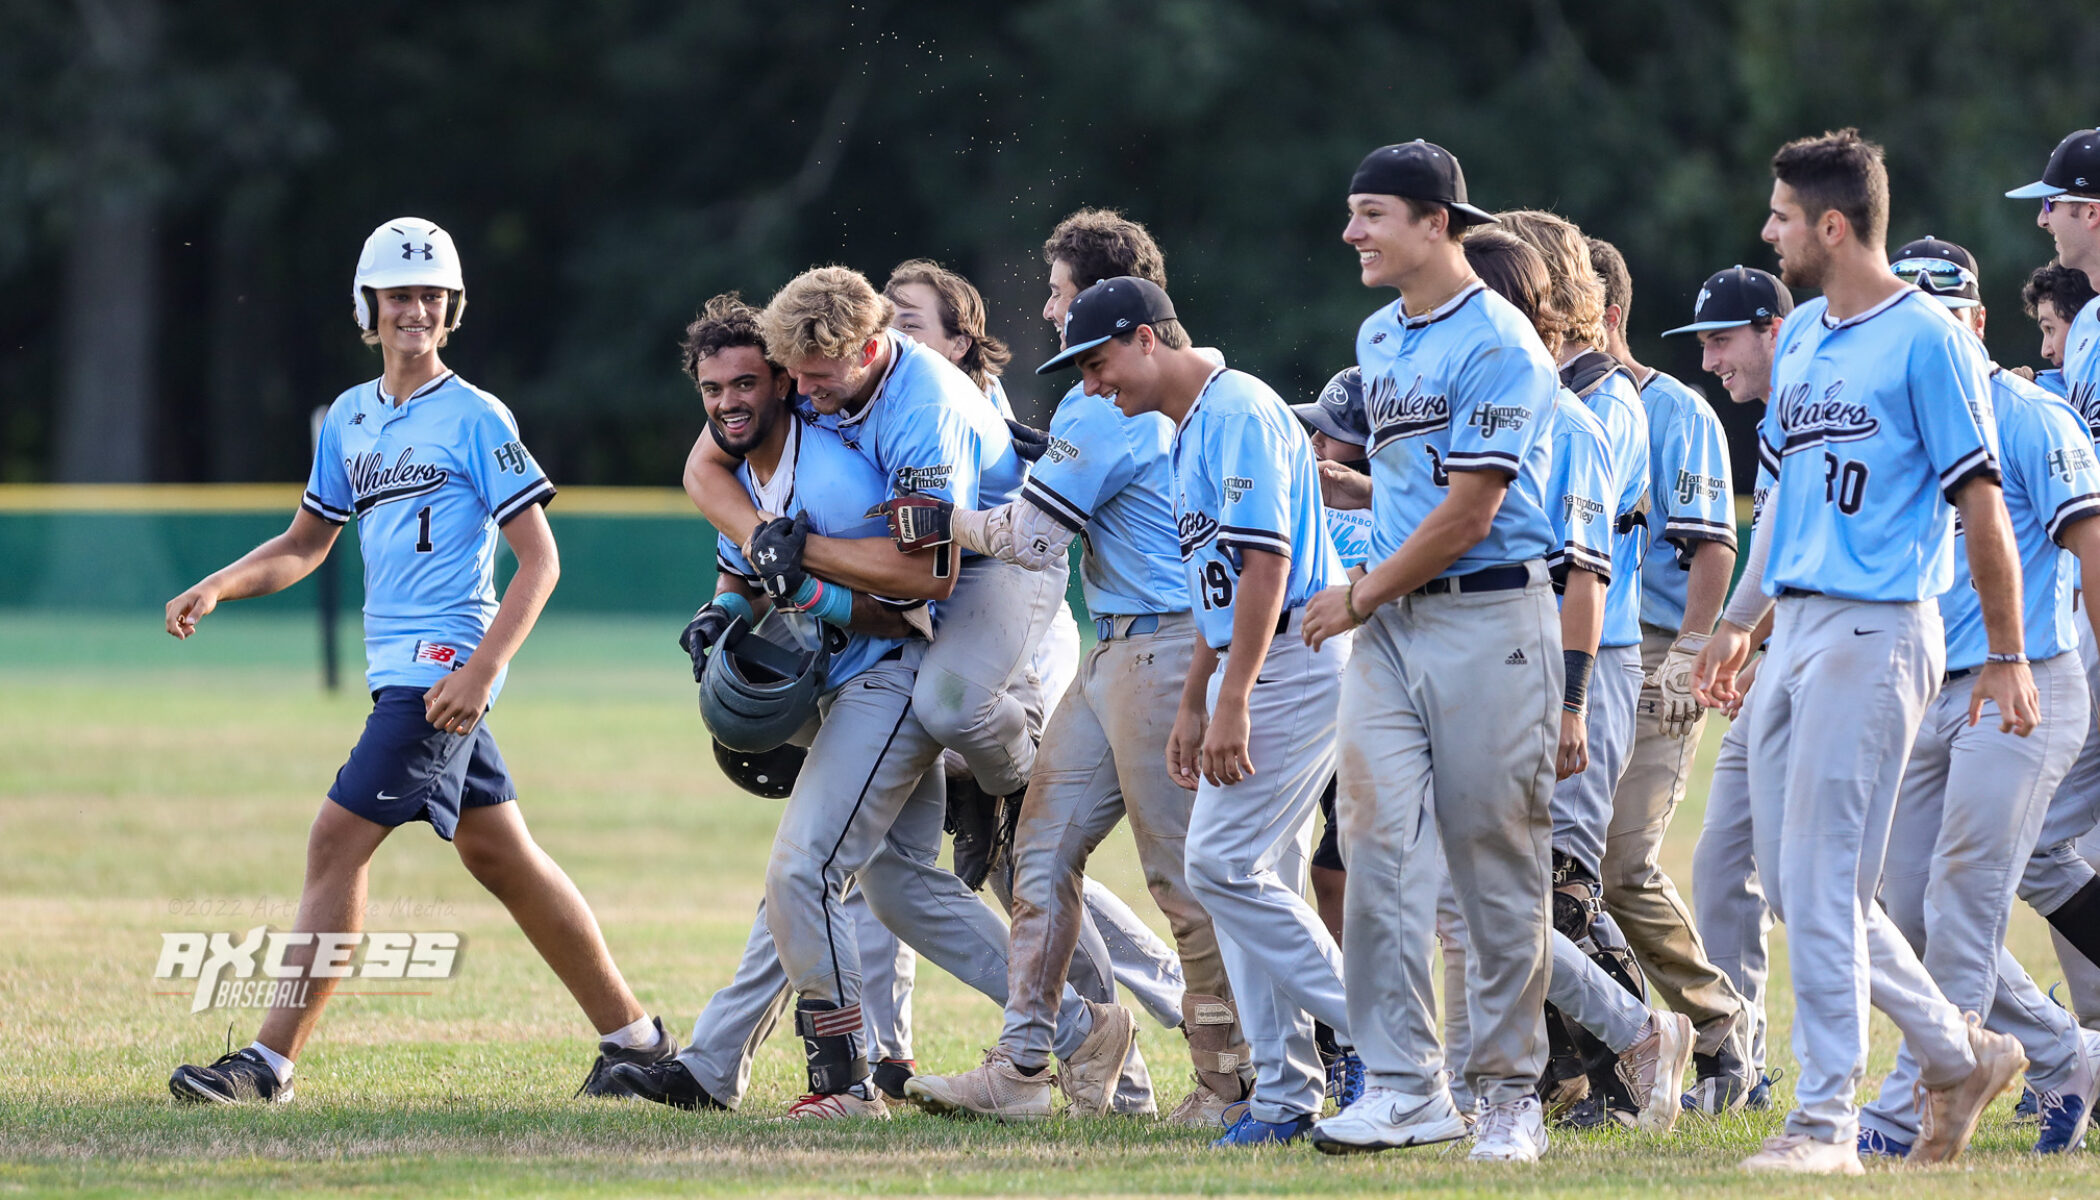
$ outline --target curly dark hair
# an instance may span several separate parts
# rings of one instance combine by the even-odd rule
[[[2097,294],[2086,273],[2063,266],[2053,260],[2032,273],[2023,286],[2021,295],[2026,313],[2031,318],[2038,317],[2040,304],[2046,301],[2053,304],[2061,318],[2068,323]]]
[[[686,327],[680,347],[682,371],[693,378],[701,361],[725,349],[741,346],[756,348],[764,356],[766,349],[759,323],[760,311],[742,300],[738,292],[732,291],[708,299],[698,316]],[[776,374],[782,369],[768,357],[768,365]]]
[[[1163,253],[1144,226],[1112,209],[1081,209],[1060,221],[1042,247],[1045,264],[1065,262],[1079,291],[1103,280],[1132,275],[1164,288],[1166,281]]]

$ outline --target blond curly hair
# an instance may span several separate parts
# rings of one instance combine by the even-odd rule
[[[894,305],[857,271],[836,265],[809,269],[779,289],[758,318],[768,357],[776,363],[791,364],[814,358],[837,360],[856,354],[867,341],[887,328],[894,315]]]
[[[1604,346],[1605,286],[1593,263],[1585,237],[1577,226],[1557,214],[1536,210],[1513,210],[1496,214],[1502,227],[1533,246],[1543,258],[1552,281],[1551,306],[1559,318],[1565,339],[1583,342],[1596,349]]]

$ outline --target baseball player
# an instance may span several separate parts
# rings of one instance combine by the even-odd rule
[[[2092,868],[2100,854],[2100,719],[2096,720],[2084,750],[2052,802],[2020,895],[2050,922],[2068,983],[2072,1007],[2090,1023],[2100,1024],[2100,942],[2100,880]],[[2041,200],[2037,223],[2051,233],[2061,267],[2084,276],[2089,287],[2100,269],[2100,130],[2078,130],[2065,137],[2053,151],[2039,181],[2007,193],[2009,197]],[[2066,401],[2082,416],[2095,439],[2100,441],[2100,301],[2088,300],[2074,315],[2064,336],[2062,367]],[[2100,699],[2100,648],[2082,641],[2090,689]]]
[[[1959,1010],[1982,1014],[1987,1028],[2017,1037],[2028,1060],[2027,1079],[2038,1100],[2038,1153],[2059,1153],[2082,1146],[2095,1080],[2071,1015],[2049,1003],[2003,944],[2022,866],[2033,852],[2047,808],[2083,743],[2091,707],[2075,646],[2079,639],[2072,603],[2073,554],[2100,586],[2100,469],[2083,423],[2064,402],[1992,363],[1990,370],[1992,411],[1997,419],[2005,500],[2020,554],[2026,646],[2040,701],[2041,724],[2030,738],[2015,738],[1967,721],[1969,692],[1987,650],[1981,608],[1965,574],[1964,531],[1956,530],[1955,581],[1939,602],[1947,641],[1945,681],[1929,707],[1903,775],[1880,892],[1881,905],[1919,954],[1936,984]],[[1895,253],[1892,270],[1945,306],[1981,342],[1985,324],[1975,259],[1964,247],[1930,237],[1908,243]],[[1862,1109],[1859,1152],[1904,1157],[1918,1134],[1915,1059],[1904,1045],[1876,1100]]]
[[[1603,901],[1647,978],[1674,1011],[1687,1014],[1698,1031],[1691,1108],[1710,1114],[1738,1110],[1756,1083],[1741,1048],[1748,1031],[1741,997],[1702,946],[1691,912],[1659,864],[1662,841],[1685,791],[1704,727],[1704,709],[1690,692],[1690,664],[1712,631],[1737,559],[1732,486],[1725,437],[1718,418],[1698,391],[1633,359],[1624,331],[1633,287],[1623,258],[1610,242],[1588,238],[1591,259],[1604,283],[1606,349],[1630,374],[1648,416],[1650,489],[1640,593],[1640,662],[1644,672],[1631,747],[1614,794],[1602,865]]]
[[[883,291],[896,308],[891,327],[946,357],[982,389],[1014,431],[1034,432],[1016,424],[1000,380],[1012,352],[988,332],[983,297],[967,278],[927,259],[912,259],[894,267]],[[1086,919],[1081,925],[1078,951],[1090,959],[1077,974],[1081,993],[1095,999],[1114,1000],[1112,980],[1124,983],[1146,1009],[1169,1026],[1180,1024],[1185,990],[1179,959],[1133,911],[1096,879],[1082,880]],[[1038,737],[1078,672],[1080,639],[1069,604],[1058,604],[1049,636],[1036,648],[1029,667],[1038,682],[1044,713],[1032,726]],[[991,853],[1000,817],[996,800],[986,796],[963,771],[958,778],[959,756],[950,750],[943,760],[949,764],[950,829],[959,837],[980,837],[984,846],[959,850],[958,858]],[[987,875],[995,894],[1011,912],[1011,853]],[[1132,1112],[1149,1111],[1151,1088],[1133,1083],[1132,1096],[1119,1095]],[[892,1098],[903,1099],[901,1075],[891,1068]],[[1144,1071],[1142,1057],[1134,1043],[1131,1051],[1133,1075]],[[1095,995],[1087,985],[1098,978],[1107,991]],[[908,969],[898,984],[908,994],[911,982]],[[960,813],[958,806],[975,806],[975,813]],[[1017,451],[1029,456],[1017,440]]]
[[[1303,895],[1312,815],[1333,759],[1336,697],[1347,641],[1312,649],[1296,637],[1304,601],[1341,574],[1325,527],[1313,457],[1287,406],[1264,384],[1193,349],[1166,293],[1151,281],[1124,275],[1095,284],[1073,300],[1064,323],[1064,349],[1038,372],[1079,369],[1086,392],[1111,397],[1126,417],[1162,413],[1176,428],[1170,453],[1179,544],[1198,637],[1165,753],[1169,776],[1196,795],[1189,815],[1185,866],[1189,883],[1210,915],[1253,1057],[1255,1084],[1246,1110],[1214,1145],[1253,1146],[1294,1140],[1310,1126],[1324,1091],[1311,1025],[1322,1019],[1347,1041],[1340,953]]]
[[[1690,1052],[1690,1026],[1682,1017],[1652,1013],[1633,988],[1630,964],[1607,957],[1594,937],[1594,904],[1586,888],[1580,897],[1556,889],[1548,1015],[1549,1061],[1541,1087],[1548,1109],[1566,1124],[1595,1124],[1614,1119],[1606,1105],[1615,1103],[1630,1122],[1655,1131],[1667,1131],[1678,1108],[1677,1084]],[[1607,432],[1598,418],[1563,385],[1551,414],[1551,470],[1546,491],[1554,541],[1545,561],[1560,598],[1560,627],[1564,651],[1594,657],[1603,625],[1614,527],[1609,517],[1615,486]],[[1463,242],[1465,261],[1485,286],[1515,307],[1538,333],[1550,358],[1562,337],[1549,305],[1551,279],[1539,251],[1507,230],[1483,226],[1469,231]],[[1439,896],[1438,933],[1444,947],[1447,996],[1463,996],[1467,929],[1448,881]],[[1563,705],[1555,773],[1562,781],[1588,767],[1586,712]],[[1668,1066],[1659,1059],[1647,1077],[1618,1075],[1616,1056],[1653,1035],[1671,1038]],[[1449,1005],[1445,1019],[1449,1057],[1463,1063],[1472,1046],[1463,1005]],[[1455,1104],[1465,1087],[1461,1080],[1453,1085]],[[1476,1099],[1468,1094],[1462,1114]]]
[[[516,789],[484,718],[559,575],[557,551],[543,509],[556,491],[522,443],[507,407],[446,369],[438,354],[460,322],[465,303],[461,262],[450,234],[425,219],[387,221],[367,237],[352,281],[354,311],[365,342],[381,350],[383,376],[342,392],[327,411],[305,496],[288,529],[167,603],[166,630],[185,640],[221,602],[277,593],[307,576],[329,553],[343,524],[355,516],[366,573],[366,647],[373,711],[312,826],[296,933],[356,933],[363,928],[367,864],[396,827],[423,820],[454,846],[471,874],[501,900],[600,1033],[599,1054],[581,1091],[602,1095],[613,1064],[656,1062],[674,1049],[659,1022],[645,1016],[611,958],[589,907],[569,877],[532,839],[516,803]],[[316,1027],[336,980],[317,973],[300,1007],[272,1007],[253,1043],[206,1066],[178,1066],[168,1084],[177,1101],[225,1103],[291,1100],[295,1059]],[[498,532],[518,559],[518,570],[498,601],[492,578]],[[285,954],[285,964],[304,972],[316,953],[312,941]]]
[[[2015,374],[2025,375],[2057,396],[2066,396],[2067,386],[2062,371],[2065,346],[2069,329],[2076,316],[2094,297],[2094,291],[2083,272],[2052,262],[2034,270],[2022,288],[2022,299],[2027,315],[2037,323],[2041,336],[2040,353],[2050,368],[2037,372],[2025,367],[2013,368]]]
[[[1797,1012],[1793,1043],[1802,1072],[1785,1130],[1741,1164],[1747,1171],[1858,1174],[1856,1091],[1865,1070],[1868,994],[1896,1023],[1919,1061],[1925,1111],[1914,1157],[1943,1162],[1962,1151],[1983,1108],[2026,1064],[2015,1040],[1983,1029],[1950,1005],[1872,896],[1882,871],[1897,783],[1946,660],[1937,598],[1952,584],[1950,501],[1960,512],[1989,647],[1970,697],[1970,718],[1995,703],[2002,727],[2026,736],[2037,722],[2035,686],[2023,653],[2017,558],[2001,492],[1984,354],[1941,306],[1890,273],[1884,247],[1889,192],[1880,149],[1849,129],[1787,144],[1772,159],[1775,180],[1763,236],[1779,250],[1783,279],[1824,293],[1798,308],[1778,337],[1771,402],[1760,430],[1761,456],[1776,478],[1730,611],[1699,659],[1699,686],[1725,700],[1756,625],[1777,597],[1773,640],[1752,719],[1749,778],[1757,859],[1787,924]]]
[[[1771,1079],[1765,1072],[1768,1025],[1764,996],[1768,972],[1768,934],[1774,920],[1755,863],[1747,775],[1749,721],[1741,716],[1753,702],[1739,700],[1718,751],[1701,830],[1693,855],[1694,908],[1697,933],[1709,960],[1726,975],[1741,1000],[1739,1038],[1747,1073],[1756,1081],[1742,1100],[1746,1108],[1761,1110],[1768,1105]],[[1794,301],[1781,280],[1766,272],[1738,265],[1709,276],[1696,296],[1692,323],[1665,331],[1665,337],[1690,333],[1701,341],[1703,369],[1715,376],[1732,402],[1744,405],[1763,402],[1769,392],[1774,344]],[[1726,1109],[1727,1087],[1696,1085],[1689,1097],[1693,1109],[1710,1113]],[[1753,513],[1762,511],[1770,477],[1759,471],[1753,494]],[[1747,692],[1752,667],[1747,667],[1738,691]]]
[[[708,408],[712,444],[739,457],[738,484],[760,512],[796,512],[793,522],[770,520],[753,535],[748,552],[720,533],[718,596],[693,640],[712,642],[751,614],[760,599],[811,614],[854,635],[832,659],[813,740],[785,808],[767,872],[766,896],[735,981],[710,1001],[682,1058],[620,1074],[620,1083],[643,1097],[685,1108],[735,1104],[748,1077],[749,1056],[780,1011],[782,987],[793,985],[797,1031],[805,1039],[810,1091],[788,1109],[792,1118],[887,1117],[887,1105],[870,1083],[860,1033],[858,945],[839,904],[849,881],[857,881],[874,916],[920,954],[1003,1004],[1007,973],[1005,928],[956,876],[936,866],[944,804],[939,744],[913,715],[913,676],[926,650],[924,640],[900,641],[882,613],[900,606],[873,597],[924,589],[924,560],[895,554],[872,595],[807,573],[794,543],[818,535],[844,540],[882,538],[878,506],[889,492],[884,478],[835,431],[792,410],[789,373],[774,366],[763,347],[813,336],[803,329],[770,327],[778,311],[761,315],[725,297],[712,302],[690,340],[689,363]],[[1064,992],[1056,1037],[1066,1089],[1087,1112],[1105,1109],[1126,1057],[1133,1030],[1128,1011]],[[789,293],[789,302],[818,308],[823,298]]]
[[[963,547],[1031,568],[1064,561],[1071,540],[1083,535],[1082,583],[1098,636],[1077,683],[1051,719],[1013,835],[1012,967],[1006,1027],[977,1069],[915,1081],[908,1094],[934,1112],[999,1116],[1047,1112],[1050,1019],[1079,934],[1077,895],[1086,861],[1127,812],[1149,886],[1174,932],[1189,989],[1182,999],[1183,1026],[1196,1074],[1196,1086],[1169,1115],[1175,1123],[1216,1128],[1225,1107],[1245,1098],[1251,1075],[1212,921],[1187,884],[1184,866],[1190,797],[1165,771],[1167,737],[1196,642],[1173,517],[1169,453],[1173,427],[1156,414],[1125,416],[1110,399],[1075,387],[1061,399],[1020,501],[980,514],[936,509]],[[1163,287],[1164,260],[1145,228],[1113,212],[1081,211],[1062,221],[1043,247],[1052,282],[1043,316],[1061,328],[1075,295],[1105,277],[1136,273]]]

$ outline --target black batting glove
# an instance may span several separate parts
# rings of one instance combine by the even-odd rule
[[[805,511],[792,518],[777,518],[764,524],[752,535],[749,553],[750,565],[757,571],[768,594],[778,603],[790,604],[810,579],[801,562],[810,526],[809,519]]]
[[[1009,417],[1006,421],[1014,448],[1018,456],[1030,463],[1040,460],[1047,451],[1050,441],[1048,433]]]

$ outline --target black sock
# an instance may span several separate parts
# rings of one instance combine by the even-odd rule
[[[1047,1064],[1033,1067],[1028,1067],[1015,1064],[1016,1071],[1025,1077],[1034,1078],[1047,1069]]]
[[[2079,890],[2073,897],[2047,916],[2046,921],[2088,960],[2100,965],[2100,877],[2096,877]]]

